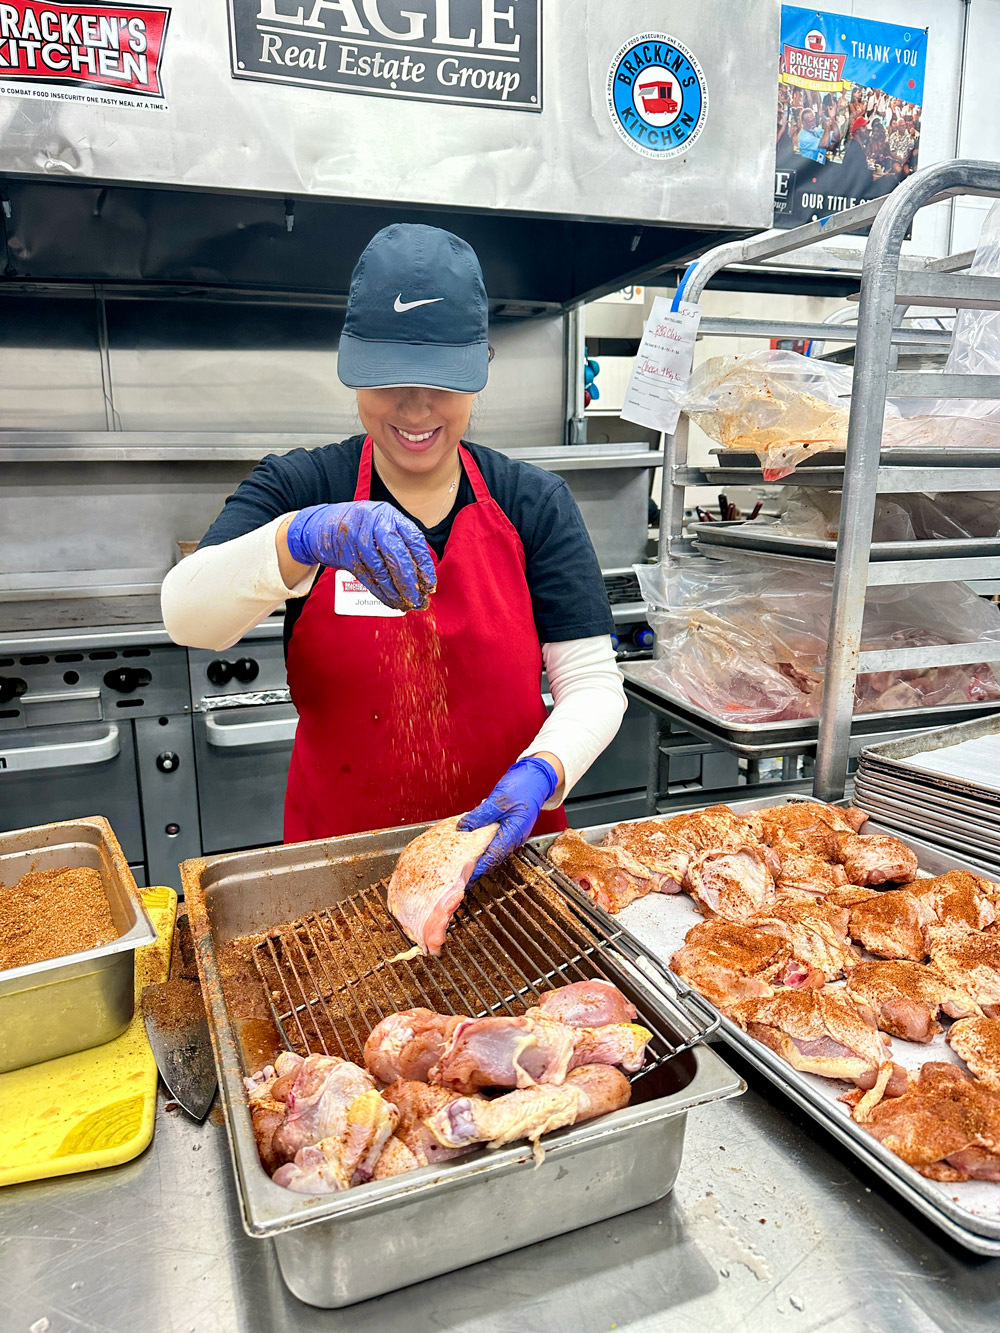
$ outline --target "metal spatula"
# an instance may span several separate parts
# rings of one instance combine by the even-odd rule
[[[208,1025],[197,975],[189,922],[185,913],[178,916],[175,929],[178,946],[173,953],[174,965],[167,983],[144,987],[141,999],[145,1028],[161,1078],[169,1091],[187,1114],[197,1121],[204,1120],[214,1099],[217,1083]]]

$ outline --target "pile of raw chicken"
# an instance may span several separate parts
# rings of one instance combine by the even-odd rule
[[[738,815],[724,805],[670,819],[620,824],[594,847],[571,829],[555,839],[547,855],[600,906],[613,913],[647,893],[689,893],[706,919],[692,928],[671,960],[671,969],[729,1017],[800,1071],[855,1084],[842,1098],[855,1120],[922,1174],[938,1181],[1000,1180],[1000,885],[963,871],[919,879],[916,853],[894,837],[858,834],[867,817],[862,811],[802,802]],[[942,1031],[939,1017],[953,1018],[945,1039],[971,1072],[947,1061],[929,1062],[910,1074],[893,1060],[891,1037],[924,1044]]]
[[[637,1010],[611,983],[596,978],[549,991],[523,1017],[464,1017],[418,1008],[389,1015],[375,1027],[364,1044],[363,1066],[333,1056],[285,1054],[246,1081],[254,1132],[262,1164],[277,1184],[303,1194],[333,1193],[373,1179],[383,1179],[476,1150],[527,1138],[538,1153],[541,1134],[611,1112],[629,1103],[631,1087],[623,1070],[634,1073],[642,1067],[651,1033],[636,1022]],[[507,1090],[490,1098],[482,1090]]]

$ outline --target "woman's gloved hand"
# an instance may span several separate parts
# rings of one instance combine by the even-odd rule
[[[289,552],[293,559],[304,565],[318,564],[348,570],[375,596],[387,606],[399,610],[425,607],[436,586],[436,571],[429,547],[416,525],[387,502],[356,501],[348,503],[318,505],[301,510],[289,522],[286,537]]]
[[[534,755],[519,760],[505,773],[488,797],[460,820],[457,827],[459,831],[470,831],[497,821],[501,826],[489,846],[477,863],[471,879],[475,880],[495,867],[528,839],[542,807],[554,794],[560,780],[554,768],[548,761]]]

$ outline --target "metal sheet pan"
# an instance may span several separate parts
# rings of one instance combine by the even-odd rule
[[[994,705],[989,715],[979,719],[956,724],[936,730],[932,734],[873,744],[861,751],[864,759],[911,777],[918,774],[930,785],[981,798],[988,796],[988,790],[975,782],[951,775],[942,774],[921,765],[920,755],[982,737],[1000,734],[1000,714]]]
[[[753,552],[832,562],[836,559],[838,542],[794,536],[775,531],[771,525],[748,521],[744,523],[695,523],[688,525],[701,544]],[[966,558],[1000,556],[1000,538],[986,539],[969,538],[950,540],[875,541],[871,543],[870,558],[873,562],[898,559]],[[961,577],[960,571],[956,571],[956,577]]]
[[[363,1185],[336,1195],[301,1196],[275,1185],[260,1166],[242,1079],[245,1073],[239,1036],[227,1010],[219,972],[219,952],[236,936],[261,931],[320,907],[330,906],[387,876],[402,848],[427,825],[188,861],[181,866],[208,1013],[243,1224],[249,1235],[274,1238],[283,1279],[298,1298],[326,1308],[348,1305],[649,1203],[670,1191],[679,1165],[687,1109],[741,1091],[743,1082],[703,1045],[683,1053],[638,1082],[634,1102],[609,1116],[545,1136],[545,1161],[535,1170],[530,1147],[522,1143]],[[670,979],[634,940],[626,953],[604,952],[600,958],[637,1002],[670,1027]]]
[[[958,821],[917,809],[903,801],[895,801],[878,796],[865,787],[855,785],[855,799],[861,808],[874,813],[876,809],[884,815],[884,822],[894,822],[898,819],[906,821],[912,831],[927,830],[926,839],[939,842],[949,840],[966,852],[975,851],[976,855],[1000,862],[1000,842],[995,838],[989,838],[984,830],[964,825]]]
[[[974,864],[978,869],[978,873],[995,878],[1000,871],[1000,862],[974,836],[965,838],[930,824],[922,818],[910,817],[894,808],[887,807],[863,794],[857,798],[860,807],[868,811],[895,834],[904,836],[908,842],[918,839],[939,847],[951,848],[967,862],[966,868]]]
[[[960,819],[965,827],[973,826],[988,833],[995,833],[1000,844],[1000,804],[980,801],[895,780],[893,775],[861,767],[855,777],[857,785],[883,798],[901,803],[907,808],[915,807],[930,814]]]
[[[655,660],[621,665],[627,691],[682,721],[694,731],[749,756],[810,752],[815,749],[819,719],[798,719],[786,721],[740,723],[734,719],[723,719],[671,694],[652,678]],[[996,704],[971,703],[937,708],[898,710],[856,715],[851,726],[854,753],[871,739],[889,732],[897,736],[910,730],[924,731],[961,718],[996,714]]]
[[[134,1007],[134,950],[156,940],[156,932],[144,908],[129,866],[107,819],[95,816],[0,834],[0,892],[14,884],[24,873],[66,867],[89,867],[99,871],[119,937],[98,948],[0,972],[0,1074],[104,1044],[121,1034],[132,1019]]]
[[[924,1178],[850,1119],[847,1109],[835,1099],[849,1085],[800,1073],[723,1016],[718,1036],[738,1049],[751,1063],[926,1217],[970,1251],[987,1255],[1000,1255],[1000,1186],[986,1182],[940,1183]],[[613,919],[626,927],[665,965],[692,925],[703,919],[688,896],[682,895],[650,895],[633,903]],[[960,1063],[941,1036],[925,1046],[893,1039],[894,1058],[911,1069],[933,1059]],[[952,869],[978,870],[976,865],[914,838],[907,839],[919,856],[922,870],[936,875]],[[733,811],[744,812],[802,799],[793,796],[782,800],[763,798],[730,803]],[[591,841],[598,841],[612,825],[604,825],[580,831]],[[868,831],[874,834],[894,831],[873,822]]]
[[[945,450],[932,446],[923,447],[899,445],[886,445],[881,450],[881,466],[919,467],[948,465],[958,467],[1000,467],[1000,450],[979,447],[965,448],[950,446]],[[830,450],[817,453],[797,465],[796,472],[812,471],[818,468],[838,468],[842,471],[846,464],[846,453],[842,450]],[[710,453],[719,459],[720,466],[746,468],[748,458],[757,458],[753,450],[735,450],[718,446],[710,449]]]
[[[841,489],[843,485],[843,468],[814,466],[806,469],[798,469],[788,476],[775,480],[764,481],[759,463],[748,467],[744,455],[741,466],[724,465],[701,468],[702,484],[714,487],[721,485],[756,489],[765,487],[784,486],[812,486],[836,489]]]

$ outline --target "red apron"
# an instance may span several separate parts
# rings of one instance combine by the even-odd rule
[[[438,587],[427,610],[389,618],[336,614],[334,569],[323,569],[293,629],[287,663],[290,692],[300,718],[291,760],[285,802],[285,842],[294,842],[444,818],[478,805],[537,733],[547,717],[540,690],[542,660],[525,573],[525,556],[519,534],[492,497],[470,453],[461,445],[458,452],[476,499],[456,514],[442,559],[436,560]],[[373,442],[365,438],[354,500],[370,498]],[[540,813],[534,834],[567,828],[562,807]]]

